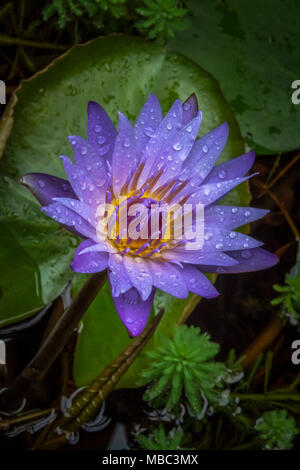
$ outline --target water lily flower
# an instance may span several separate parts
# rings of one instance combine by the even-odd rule
[[[253,151],[213,167],[224,149],[228,135],[228,127],[225,122],[201,138],[197,139],[202,117],[194,94],[183,103],[177,99],[164,118],[156,95],[150,94],[134,125],[119,111],[118,132],[104,109],[95,102],[88,102],[88,141],[78,136],[70,136],[69,140],[74,151],[75,162],[65,156],[61,157],[68,180],[45,174],[33,173],[23,176],[20,182],[29,188],[42,205],[42,211],[69,230],[84,239],[76,249],[71,268],[79,273],[93,273],[108,269],[108,276],[115,307],[130,336],[136,336],[142,332],[149,316],[156,288],[179,298],[187,298],[189,291],[207,298],[214,298],[219,293],[203,273],[238,273],[266,269],[277,263],[277,257],[262,248],[262,243],[234,229],[264,216],[268,211],[254,208],[225,206],[216,203],[236,186],[251,177],[246,175],[253,164],[255,156]],[[179,241],[175,236],[164,238],[165,232],[161,218],[154,235],[134,239],[116,231],[114,238],[105,238],[99,234],[99,207],[108,204],[116,209],[119,226],[124,200],[128,209],[137,203],[144,208],[146,215],[139,219],[140,232],[151,225],[155,207],[159,213],[166,204],[198,204],[204,206],[204,223],[203,242],[200,248],[187,249],[188,241],[184,238]],[[130,216],[127,211],[128,222],[136,220],[136,216]]]

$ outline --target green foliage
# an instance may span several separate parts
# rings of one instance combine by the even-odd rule
[[[185,17],[188,11],[186,8],[182,8],[180,4],[183,3],[176,0],[144,0],[144,4],[145,6],[136,10],[144,19],[136,23],[137,28],[149,39],[157,38],[161,41],[174,37],[174,30],[183,30],[187,28],[188,23]]]
[[[299,321],[300,301],[300,277],[296,276],[292,276],[286,273],[285,278],[285,285],[274,284],[273,289],[281,294],[281,295],[272,300],[271,303],[273,305],[283,304],[284,309],[294,320]]]
[[[229,0],[223,1],[213,0],[189,0],[190,26],[186,31],[178,31],[168,47],[184,54],[203,67],[217,78],[226,97],[233,109],[241,127],[242,134],[253,149],[262,154],[294,150],[300,148],[300,106],[292,103],[291,98],[293,93],[292,82],[300,76],[300,64],[298,57],[300,46],[299,24],[300,2],[293,0],[273,0],[265,1],[257,0],[245,1]]]
[[[179,450],[180,446],[183,436],[182,430],[178,429],[172,429],[168,435],[166,433],[163,426],[161,424],[160,427],[154,430],[152,436],[151,434],[147,437],[142,434],[136,434],[135,438],[140,447],[146,450]]]
[[[221,363],[215,361],[214,359],[219,350],[219,345],[209,340],[210,336],[206,333],[201,334],[199,328],[185,325],[181,326],[175,325],[173,331],[173,335],[172,339],[162,337],[160,345],[152,351],[146,353],[151,360],[151,366],[142,372],[140,382],[143,385],[153,382],[144,395],[144,399],[148,401],[159,399],[160,404],[163,404],[167,409],[172,410],[178,406],[182,398],[183,393],[185,393],[192,411],[196,415],[200,414],[203,408],[203,404],[204,396],[209,402],[214,402],[217,397],[217,389],[220,385],[220,380],[225,376],[225,366]]]
[[[265,449],[274,449],[287,450],[293,447],[292,441],[294,440],[295,436],[299,434],[299,430],[296,425],[294,417],[288,415],[286,410],[272,410],[264,413],[256,422],[255,428],[259,433],[262,440],[263,440]]]
[[[79,17],[88,16],[91,20],[98,16],[101,18],[102,12],[109,12],[116,18],[126,14],[126,0],[56,0],[52,0],[52,2],[46,5],[43,10],[42,13],[44,21],[48,20],[55,15],[58,15],[58,24],[61,29],[65,27],[67,22],[73,21]]]

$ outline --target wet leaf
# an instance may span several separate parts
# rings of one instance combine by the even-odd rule
[[[283,1],[279,0],[268,1],[254,0],[250,2],[233,0],[222,2],[215,0],[190,0],[192,19],[189,30],[178,32],[169,47],[185,54],[208,71],[217,79],[239,122],[243,135],[251,146],[255,145],[257,152],[261,154],[293,150],[300,147],[300,105],[292,103],[292,94],[297,91],[292,88],[292,82],[300,77],[299,49],[300,45],[299,26],[300,4],[292,0]]]

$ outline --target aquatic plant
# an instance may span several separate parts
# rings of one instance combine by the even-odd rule
[[[178,298],[187,298],[189,291],[209,299],[219,294],[203,272],[234,273],[265,269],[277,263],[277,257],[261,248],[262,243],[233,229],[266,215],[267,211],[260,209],[216,205],[218,201],[236,186],[251,177],[245,175],[252,166],[255,156],[253,151],[212,168],[227,142],[228,126],[224,123],[196,141],[202,118],[195,95],[191,95],[184,104],[177,99],[163,119],[158,98],[151,93],[133,127],[125,115],[120,112],[118,133],[104,109],[98,103],[90,102],[88,106],[88,141],[78,136],[68,137],[75,154],[75,165],[67,156],[61,156],[68,181],[47,174],[30,173],[20,178],[20,183],[28,187],[40,202],[44,213],[84,240],[77,248],[71,267],[75,272],[94,273],[108,269],[108,275],[115,307],[130,335],[137,336],[143,331],[149,316],[156,287]],[[181,208],[186,205],[204,207],[205,228],[203,244],[186,234],[194,231],[194,216],[184,226],[184,234],[178,237],[174,228],[168,233],[168,224],[157,218],[157,214],[173,215],[170,210],[175,204]],[[110,212],[107,226],[115,216],[114,235],[104,224],[107,204]],[[138,230],[133,238],[127,234],[132,225]],[[152,222],[158,223],[154,234],[152,228]],[[125,232],[121,228],[124,221],[126,227]]]
[[[175,325],[172,338],[161,337],[161,344],[155,349],[146,353],[151,360],[151,366],[141,373],[140,385],[150,384],[149,388],[145,393],[143,398],[149,402],[158,398],[160,405],[172,410],[178,406],[182,399],[186,396],[192,412],[197,415],[201,414],[208,402],[216,402],[219,396],[218,389],[221,385],[221,380],[225,374],[225,365],[214,360],[219,350],[219,345],[211,341],[208,333],[201,333],[199,328],[193,326]]]
[[[286,410],[273,410],[271,411],[267,411],[256,421],[255,428],[259,433],[264,445],[265,449],[274,449],[287,450],[293,447],[292,443],[295,437],[300,433],[293,416],[289,416]]]
[[[185,17],[189,11],[185,8],[182,8],[182,6],[178,5],[179,2],[175,0],[144,0],[144,6],[136,9],[136,11],[144,18],[136,23],[137,28],[142,32],[150,39],[159,38],[160,40],[167,39],[174,37],[174,30],[181,30],[186,29],[188,23]]]
[[[137,433],[135,436],[136,441],[143,449],[148,450],[179,450],[180,446],[183,436],[183,431],[180,429],[173,429],[167,434],[162,424],[161,424],[159,428],[154,430],[153,433],[146,436],[141,433]]]
[[[76,0],[78,1],[70,0],[53,0],[44,7],[42,13],[44,21],[46,21],[53,16],[57,15],[58,26],[62,29],[64,28],[67,22],[79,17],[86,15],[92,20],[97,15],[99,15],[103,12],[109,11],[114,17],[118,18],[126,13],[126,0]]]
[[[272,300],[271,303],[273,305],[277,305],[281,304],[285,314],[287,314],[296,324],[299,320],[300,302],[300,277],[296,276],[292,276],[286,273],[285,278],[285,285],[274,284],[273,287],[275,291],[280,293],[280,295]]]

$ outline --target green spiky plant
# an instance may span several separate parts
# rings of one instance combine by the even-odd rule
[[[135,10],[144,18],[136,24],[137,28],[149,39],[158,38],[162,43],[164,39],[168,39],[174,37],[174,30],[182,30],[187,28],[188,23],[185,17],[189,11],[185,8],[182,8],[182,2],[178,2],[177,0],[144,0],[144,6]]]
[[[281,294],[277,297],[272,300],[271,303],[273,305],[277,305],[281,304],[281,312],[282,316],[286,316],[290,319],[291,323],[299,325],[300,321],[300,241],[298,241],[298,247],[296,259],[296,263],[290,271],[290,272],[285,275],[285,285],[274,284],[273,289]]]
[[[286,410],[274,410],[265,412],[256,422],[255,428],[259,433],[264,445],[264,448],[269,450],[274,449],[287,450],[293,448],[293,441],[297,434],[299,434],[299,430],[296,425],[294,417],[288,415]]]
[[[68,21],[74,21],[75,18],[86,16],[90,19],[94,19],[98,14],[99,18],[103,12],[110,12],[116,19],[126,14],[127,10],[126,5],[126,0],[57,0],[53,0],[45,6],[42,12],[43,18],[45,22],[50,18],[56,15],[58,17],[57,21],[59,28],[63,29]]]
[[[165,430],[162,423],[159,428],[154,430],[152,435],[146,436],[142,434],[136,434],[135,438],[140,447],[146,450],[177,450],[181,449],[180,445],[182,441],[183,436],[183,432],[179,429],[175,429],[171,430],[169,434],[166,434]]]
[[[292,276],[286,273],[285,278],[285,285],[279,285],[277,284],[273,285],[273,289],[281,294],[281,295],[272,300],[270,304],[275,305],[282,304],[283,309],[285,312],[287,314],[297,322],[299,322],[300,302],[300,277],[296,276]]]
[[[225,374],[225,365],[214,360],[219,350],[219,345],[211,341],[208,333],[201,333],[199,328],[185,325],[181,326],[175,325],[172,339],[161,337],[161,343],[155,351],[146,352],[151,361],[151,367],[141,372],[140,385],[151,384],[143,398],[148,401],[153,401],[157,405],[165,407],[169,410],[176,410],[185,394],[193,414],[199,415],[202,411],[204,398],[212,403],[216,401],[218,394],[217,389],[222,385],[221,380]]]

